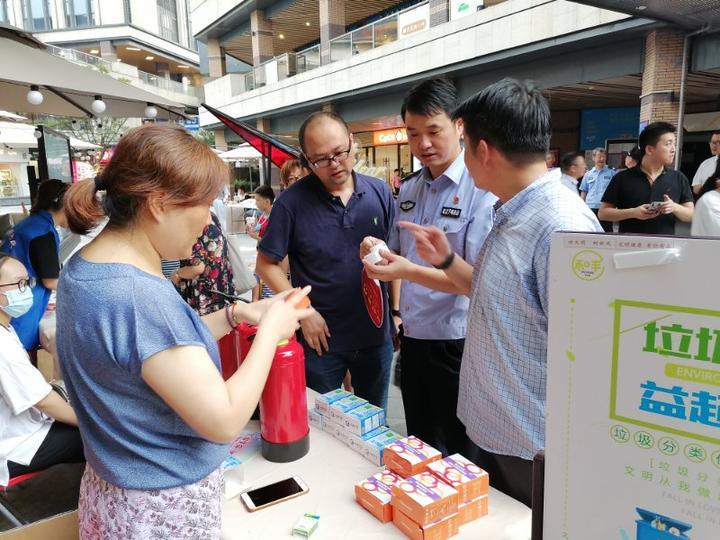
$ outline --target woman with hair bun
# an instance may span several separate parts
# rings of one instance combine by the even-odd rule
[[[278,342],[291,336],[310,310],[297,307],[310,288],[288,298],[288,294],[252,304],[236,304],[202,317],[190,308],[162,275],[161,258],[170,260],[190,257],[193,244],[208,221],[210,205],[227,181],[228,169],[210,148],[178,126],[147,124],[123,135],[107,168],[96,180],[76,183],[66,194],[66,210],[71,231],[82,234],[91,229],[107,214],[108,223],[100,234],[67,262],[58,287],[58,346],[67,388],[76,411],[88,461],[80,491],[79,520],[80,538],[219,538],[220,531],[221,463],[228,454],[228,445],[244,427],[258,403]],[[217,341],[243,320],[260,325],[253,346],[239,370],[227,382],[221,378]]]

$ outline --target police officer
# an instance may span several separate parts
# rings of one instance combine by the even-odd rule
[[[592,156],[594,164],[593,168],[585,173],[580,184],[580,193],[581,197],[597,217],[604,193],[608,186],[616,171],[608,166],[606,162],[607,156],[605,149],[601,147],[593,149]],[[613,232],[613,227],[612,222],[600,220],[600,224],[606,232]]]
[[[392,252],[381,251],[386,264],[364,264],[369,276],[384,281],[394,281],[393,293],[400,289],[399,298],[393,297],[393,315],[401,317],[404,332],[401,341],[401,387],[408,431],[446,454],[464,451],[469,440],[456,414],[460,365],[464,346],[469,300],[448,279],[440,267],[432,268],[417,255],[413,235],[398,224],[403,221],[436,226],[445,231],[453,249],[470,264],[474,262],[492,225],[493,206],[497,199],[490,193],[476,188],[465,166],[461,140],[462,127],[450,118],[457,104],[457,91],[452,83],[444,79],[431,79],[416,85],[405,97],[400,111],[407,130],[410,151],[424,165],[419,171],[403,180],[397,200],[396,219],[390,229],[388,246]],[[368,236],[361,245],[360,254],[363,258],[379,240]]]

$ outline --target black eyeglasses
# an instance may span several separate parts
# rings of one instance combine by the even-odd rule
[[[342,162],[347,159],[349,155],[352,148],[352,143],[349,138],[348,142],[349,144],[347,150],[342,151],[332,155],[326,158],[322,158],[315,161],[309,161],[315,168],[324,168],[330,166],[331,162],[338,163]]]
[[[20,291],[20,292],[24,292],[27,288],[34,288],[36,284],[36,279],[33,277],[31,277],[26,279],[22,279],[17,282],[11,283],[0,284],[0,287],[16,285]]]

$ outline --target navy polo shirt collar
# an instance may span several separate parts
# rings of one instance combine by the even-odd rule
[[[332,202],[338,198],[331,194],[326,188],[322,182],[315,173],[311,173],[310,180],[319,197],[323,200],[327,200]],[[363,197],[369,187],[366,179],[352,171],[354,190],[351,199]]]

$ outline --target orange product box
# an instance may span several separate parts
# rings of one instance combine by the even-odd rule
[[[393,510],[391,504],[392,492],[391,487],[403,479],[387,469],[362,481],[355,485],[355,497],[357,502],[383,523],[392,522]]]
[[[459,534],[459,519],[458,514],[453,514],[430,524],[421,527],[402,511],[395,509],[393,516],[393,522],[400,531],[412,540],[445,540]]]
[[[442,459],[442,453],[414,436],[410,436],[392,443],[385,447],[383,455],[383,460],[385,465],[394,472],[404,477],[408,477],[421,473],[429,463]]]
[[[459,524],[461,526],[480,518],[488,514],[489,508],[488,506],[489,498],[487,494],[472,501],[460,504],[458,508]]]
[[[443,482],[429,472],[424,472],[400,481],[392,487],[392,497],[391,504],[395,510],[401,510],[419,525],[424,526],[439,520],[449,515],[457,513],[459,499],[457,490]]]
[[[488,473],[459,454],[455,454],[441,460],[433,462],[427,465],[427,470],[445,482],[458,490],[460,503],[471,501],[489,493],[489,477]]]

